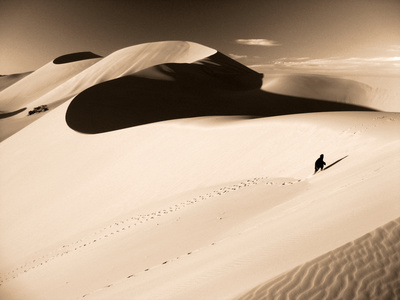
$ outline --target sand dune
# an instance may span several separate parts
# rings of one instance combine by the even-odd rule
[[[60,58],[61,61],[76,60],[65,64],[50,63],[0,93],[0,111],[12,112],[26,107],[28,111],[40,105],[46,105],[52,109],[72,98],[84,90],[96,84],[123,76],[132,74],[146,68],[163,63],[190,63],[216,53],[216,50],[192,42],[172,41],[149,43],[130,47],[114,52],[103,59],[95,58],[89,53],[90,59],[78,60],[89,56],[85,53],[71,54]],[[22,114],[0,121],[0,140],[3,140],[44,115],[42,114],[36,115],[32,118]]]
[[[28,105],[76,75],[99,60],[97,59],[89,59],[81,61],[65,64],[56,64],[52,62],[49,63],[37,70],[0,92],[0,111],[8,112],[20,109],[23,107]],[[50,103],[42,103],[46,105]]]
[[[99,132],[107,131],[169,119],[213,115],[231,115],[272,116],[285,114],[328,111],[359,110],[369,110],[380,106],[370,104],[365,97],[367,86],[350,80],[317,76],[281,76],[273,79],[267,78],[262,84],[260,75],[211,48],[189,42],[169,41],[132,46],[115,52],[100,60],[97,55],[89,52],[74,53],[62,56],[35,72],[24,81],[14,85],[0,94],[0,107],[4,112],[0,125],[0,140],[3,140],[44,115],[42,114],[27,117],[27,113],[19,114],[15,112],[29,111],[38,106],[45,105],[52,109],[64,102],[82,93],[73,103],[67,117],[69,124],[78,131]],[[153,115],[150,119],[142,117],[151,115],[143,109],[156,107],[176,105],[170,101],[182,101],[179,112],[164,107],[158,111],[165,115]],[[116,99],[111,106],[115,114],[110,114],[104,106],[110,106],[110,99]],[[107,128],[84,128],[85,119],[91,127],[104,126]],[[119,115],[117,124],[112,120],[114,115]],[[95,106],[92,102],[93,98],[99,98]],[[135,78],[116,79],[131,75]],[[54,66],[60,75],[54,76]],[[251,101],[250,105],[243,105],[244,101]],[[103,82],[100,86],[86,90]],[[65,70],[72,73],[64,74]]]
[[[85,58],[74,62],[62,64],[57,64],[50,62],[36,71],[29,73],[24,73],[24,76],[18,76],[18,80],[0,92],[0,141],[7,138],[44,115],[40,114],[29,116],[28,112],[34,108],[41,105],[45,105],[52,109],[65,101],[61,95],[54,94],[47,98],[45,96],[53,90],[98,61],[100,59],[92,56],[76,54],[70,54],[66,57]]]
[[[294,269],[266,283],[255,288],[242,297],[236,298],[246,300],[255,299],[259,300],[264,299],[396,299],[400,294],[400,278],[399,274],[400,266],[400,219],[396,219],[356,240],[342,246]]]
[[[12,85],[21,79],[32,73],[33,72],[24,72],[26,73],[22,73],[7,75],[0,75],[0,92],[6,88]]]
[[[367,94],[369,89],[369,86],[353,80],[339,78],[328,76],[308,74],[293,74],[289,75],[275,75],[263,84],[263,89],[274,93],[305,97],[315,99],[323,99],[327,100],[354,104],[368,106]]]
[[[127,299],[133,293],[140,299],[217,299],[237,296],[260,282],[333,249],[398,216],[397,189],[398,168],[390,167],[399,163],[394,160],[399,144],[393,144],[393,125],[400,121],[390,114],[374,113],[327,113],[286,116],[254,120],[220,120],[213,125],[207,118],[164,122],[91,136],[83,135],[70,130],[62,120],[67,108],[67,103],[0,144],[1,164],[10,171],[0,178],[4,184],[1,216],[2,240],[1,259],[7,261],[3,265],[1,293],[15,295],[9,299],[37,298],[48,299],[81,297],[103,299]],[[313,158],[318,156],[323,148],[329,164],[350,155],[317,177],[309,178],[313,171]],[[12,149],[27,142],[31,146],[16,153]],[[385,200],[379,197],[379,186],[385,186]]]
[[[210,48],[190,42],[159,42],[124,48],[98,61],[36,99],[15,100],[24,107],[16,106],[17,113],[0,120],[0,125],[26,126],[18,132],[8,131],[9,137],[0,143],[0,208],[0,299],[133,299],[220,299],[234,299],[241,296],[249,297],[274,290],[281,294],[317,297],[319,287],[339,296],[390,295],[393,286],[397,285],[398,251],[400,156],[400,114],[368,110],[365,105],[281,95],[262,90],[261,76]],[[314,160],[325,153],[326,170],[314,175]],[[32,106],[49,104],[50,111],[25,117]],[[63,68],[86,61],[82,60],[42,68]],[[33,82],[21,95],[31,90],[38,95]],[[278,277],[284,285],[271,286]],[[352,284],[352,278],[362,280],[359,286]],[[13,89],[29,75],[5,90]],[[50,75],[43,70],[43,78]]]
[[[285,95],[332,101],[368,107],[373,109],[387,111],[393,111],[400,112],[399,102],[397,100],[400,93],[380,87],[373,87],[373,81],[367,80],[365,84],[360,81],[347,78],[310,74],[285,74],[283,75],[270,75],[264,81],[262,89],[269,92]],[[388,81],[392,80],[390,77]]]
[[[145,124],[173,119],[206,116],[236,116],[245,115],[253,117],[262,117],[300,113],[328,111],[366,111],[371,109],[357,105],[274,94],[261,90],[261,75],[239,64],[219,52],[203,60],[199,60],[192,64],[163,64],[138,72],[133,75],[105,82],[94,86],[84,91],[74,98],[67,111],[66,119],[69,126],[75,130],[86,133],[100,133]]]

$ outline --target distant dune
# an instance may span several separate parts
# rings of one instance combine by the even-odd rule
[[[32,73],[33,72],[26,72],[24,73],[14,74],[8,75],[4,75],[0,76],[0,92],[6,88],[12,85],[23,78]]]
[[[183,41],[164,41],[127,47],[102,58],[87,52],[62,56],[25,77],[6,82],[7,88],[0,92],[0,299],[14,300],[95,299],[175,300],[236,299],[399,299],[400,208],[399,201],[400,163],[400,114],[394,111],[381,111],[398,105],[390,92],[383,99],[380,92],[369,86],[349,79],[301,74],[280,76],[258,73],[213,49],[196,43]],[[314,174],[314,162],[321,154],[325,155],[325,169]]]
[[[29,105],[70,79],[98,61],[98,59],[90,59],[67,64],[55,64],[51,62],[23,78],[7,88],[0,92],[0,111],[7,112],[13,111]],[[60,99],[55,98],[50,102],[54,102]],[[43,103],[47,105],[51,103]]]
[[[310,74],[285,74],[283,75],[273,75],[266,78],[262,88],[263,90],[279,94],[316,99],[321,99],[331,101],[363,106],[378,110],[400,112],[400,103],[398,100],[400,93],[382,88],[377,88],[361,82],[352,79],[329,76]]]

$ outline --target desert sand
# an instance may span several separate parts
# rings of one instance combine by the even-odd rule
[[[195,43],[174,41],[138,45],[122,49],[103,58],[70,54],[61,59],[62,65],[52,62],[11,85],[0,92],[1,129],[0,158],[1,169],[0,228],[0,298],[9,299],[393,299],[399,296],[400,225],[400,114],[383,108],[396,106],[400,99],[384,97],[386,103],[381,107],[376,90],[353,80],[312,75],[280,76],[273,78],[257,73],[213,49]],[[314,175],[314,161],[323,153],[325,157],[326,169]],[[27,111],[45,104],[49,110],[29,116]],[[55,78],[48,90],[42,90],[47,78]],[[375,93],[371,102],[369,92]]]

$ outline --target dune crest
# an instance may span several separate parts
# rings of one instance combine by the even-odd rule
[[[26,106],[36,106],[31,104],[50,92],[92,65],[99,59],[96,59],[78,61],[70,64],[59,64],[57,65],[51,62],[47,64],[11,85],[7,88],[0,92],[0,111],[7,112],[14,111]],[[55,96],[51,99],[42,104],[49,104],[60,99],[60,97]]]
[[[0,92],[20,80],[32,73],[33,72],[26,72],[22,73],[6,75],[0,75]]]

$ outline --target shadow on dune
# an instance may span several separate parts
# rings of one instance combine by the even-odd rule
[[[334,165],[338,163],[344,159],[348,157],[348,155],[347,155],[342,158],[336,161],[328,166],[324,168],[324,170],[328,169]]]
[[[53,60],[53,63],[56,64],[63,64],[77,61],[96,58],[100,58],[102,57],[98,55],[91,52],[79,52],[77,53],[73,53],[64,55],[57,58]]]
[[[18,110],[11,112],[4,113],[0,113],[0,119],[3,119],[14,116],[26,110],[26,106],[25,108],[22,108]]]
[[[203,60],[190,64],[178,64],[174,63],[155,66],[128,76],[101,83],[90,88],[77,95],[68,108],[66,115],[66,122],[73,129],[79,132],[92,134],[105,132],[162,121],[183,118],[206,116],[224,116],[245,115],[253,117],[265,117],[301,113],[329,111],[358,111],[372,110],[364,107],[340,103],[273,94],[261,90],[262,80],[262,75],[221,54],[217,53]]]

